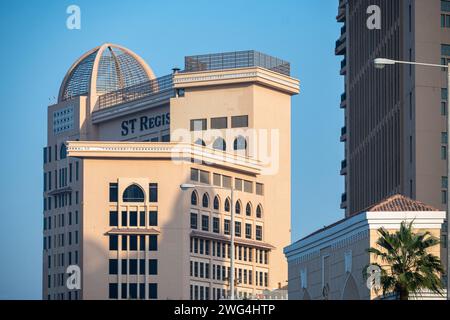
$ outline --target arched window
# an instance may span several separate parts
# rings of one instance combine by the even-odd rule
[[[215,196],[213,203],[213,206],[215,210],[219,210],[220,205],[220,201],[218,196]]]
[[[258,205],[256,211],[256,216],[257,218],[261,218],[262,216],[262,209],[261,205]]]
[[[246,216],[251,216],[251,212],[252,210],[250,202],[248,202],[246,206]]]
[[[225,201],[224,208],[226,212],[230,212],[230,200],[227,198]]]
[[[241,204],[239,200],[237,202],[236,200],[235,208],[235,212],[236,214],[240,214],[241,212]]]
[[[199,138],[199,140],[198,138],[195,142],[196,145],[206,146],[206,143],[203,141],[205,140],[203,140]]]
[[[209,197],[207,193],[204,193],[202,199],[202,206],[206,208],[210,207],[209,206]]]
[[[123,193],[123,201],[126,202],[144,202],[144,193],[142,189],[138,185],[134,184],[129,186],[128,186]]]
[[[226,143],[224,139],[220,137],[216,139],[213,144],[213,149],[225,151],[226,149]]]
[[[247,148],[247,143],[246,139],[242,136],[238,136],[234,141],[233,146],[234,150],[246,150]]]
[[[61,143],[60,152],[60,159],[65,159],[67,156],[67,148],[64,142],[62,145]]]
[[[196,191],[193,191],[191,195],[191,205],[192,205],[196,206],[198,202],[198,198],[197,193]]]

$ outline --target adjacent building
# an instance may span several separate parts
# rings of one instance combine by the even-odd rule
[[[448,189],[448,179],[446,171],[446,163],[448,155],[448,136],[446,130],[446,119],[448,112],[446,97],[446,73],[444,69],[396,65],[380,70],[373,67],[373,60],[378,57],[438,64],[446,64],[450,57],[450,1],[432,0],[340,0],[337,21],[342,24],[341,35],[336,44],[336,54],[343,57],[340,73],[345,78],[345,91],[342,95],[340,107],[344,110],[345,120],[340,139],[345,143],[345,158],[342,162],[341,174],[345,176],[345,192],[342,196],[341,208],[345,209],[347,216],[351,216],[396,193],[400,193],[432,205],[440,209],[445,209]],[[379,7],[380,29],[368,29],[367,20],[377,12],[367,8],[374,5]]]
[[[318,230],[285,248],[285,252],[289,267],[289,284],[288,289],[289,299],[306,300],[351,300],[390,299],[394,297],[383,297],[381,291],[376,291],[367,286],[367,280],[362,276],[369,264],[376,263],[384,264],[366,251],[370,247],[376,247],[376,242],[380,236],[377,231],[381,226],[390,232],[397,231],[404,220],[408,223],[413,222],[414,231],[418,233],[428,231],[434,236],[438,238],[442,237],[442,227],[445,217],[445,212],[401,195],[394,195],[364,211],[346,218],[322,229]],[[420,295],[412,297],[418,299],[445,299],[445,296],[441,296],[428,292],[424,292]],[[437,245],[429,252],[439,257],[441,249]]]
[[[48,107],[48,133],[44,156],[43,299],[226,299],[229,295],[230,249],[230,232],[234,229],[236,240],[236,289],[238,297],[252,297],[286,286],[287,268],[282,249],[290,243],[290,120],[291,96],[299,93],[299,81],[290,76],[290,63],[255,51],[244,51],[185,57],[185,70],[174,69],[171,74],[157,78],[149,66],[135,53],[119,45],[105,44],[86,52],[69,69],[61,85],[57,103]],[[67,269],[70,265],[79,266],[81,271],[81,288],[67,288]],[[194,190],[182,191],[179,186],[185,182],[198,185]],[[235,211],[235,226],[230,225],[230,211]],[[229,188],[234,188],[234,199],[230,198]]]

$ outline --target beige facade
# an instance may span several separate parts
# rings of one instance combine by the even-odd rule
[[[423,205],[401,196],[395,196],[365,211],[340,221],[328,227],[319,230],[285,248],[289,271],[289,299],[298,300],[365,300],[382,298],[382,292],[368,288],[363,273],[370,264],[376,263],[383,265],[382,261],[377,261],[374,256],[367,253],[368,247],[376,247],[376,242],[379,238],[378,229],[383,227],[390,232],[394,232],[399,229],[401,222],[413,222],[414,232],[430,231],[432,235],[438,238],[442,236],[441,230],[445,217],[445,212],[435,210],[428,206]],[[445,299],[445,297],[425,293],[416,298],[425,299]],[[430,253],[440,257],[440,246],[430,249]]]
[[[105,44],[86,53],[71,68],[62,84],[58,103],[48,108],[48,144],[44,151],[44,264],[43,299],[223,299],[229,297],[230,192],[226,189],[233,187],[235,214],[237,295],[251,297],[286,285],[287,267],[282,250],[290,241],[290,97],[299,92],[299,82],[289,76],[289,63],[252,51],[218,55],[232,64],[218,66],[204,62],[204,56],[186,57],[186,70],[156,79],[150,68],[135,54],[120,46]],[[81,269],[81,290],[69,290],[66,285],[68,265],[79,265]],[[203,186],[187,191],[180,190],[182,182]]]

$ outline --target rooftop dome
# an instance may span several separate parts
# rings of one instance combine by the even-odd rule
[[[107,43],[90,50],[80,57],[71,67],[68,71],[61,85],[58,98],[58,102],[64,101],[76,96],[85,95],[90,95],[94,97],[110,92],[141,83],[155,78],[155,75],[148,65],[137,55],[133,52],[121,46]]]

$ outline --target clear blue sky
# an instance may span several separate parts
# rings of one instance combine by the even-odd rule
[[[113,42],[129,48],[144,58],[158,76],[169,73],[173,66],[182,66],[184,55],[251,49],[257,50],[291,61],[293,76],[301,80],[301,94],[293,98],[292,113],[292,234],[294,240],[343,217],[343,213],[339,208],[340,195],[344,189],[343,180],[339,175],[340,162],[343,157],[343,145],[339,142],[340,128],[343,123],[343,111],[339,109],[340,95],[343,91],[343,79],[338,75],[340,58],[334,56],[334,44],[339,35],[340,26],[335,20],[338,0],[297,0],[275,1],[250,0],[206,1],[88,1],[72,0],[68,1],[2,1],[0,5],[0,38],[3,44],[0,53],[1,142],[3,153],[0,165],[1,174],[0,273],[0,299],[41,299],[42,209],[42,151],[46,138],[46,111],[50,97],[57,96],[60,84],[67,69],[82,53],[104,42]],[[81,7],[81,30],[67,30],[66,25],[66,9],[71,3]]]

